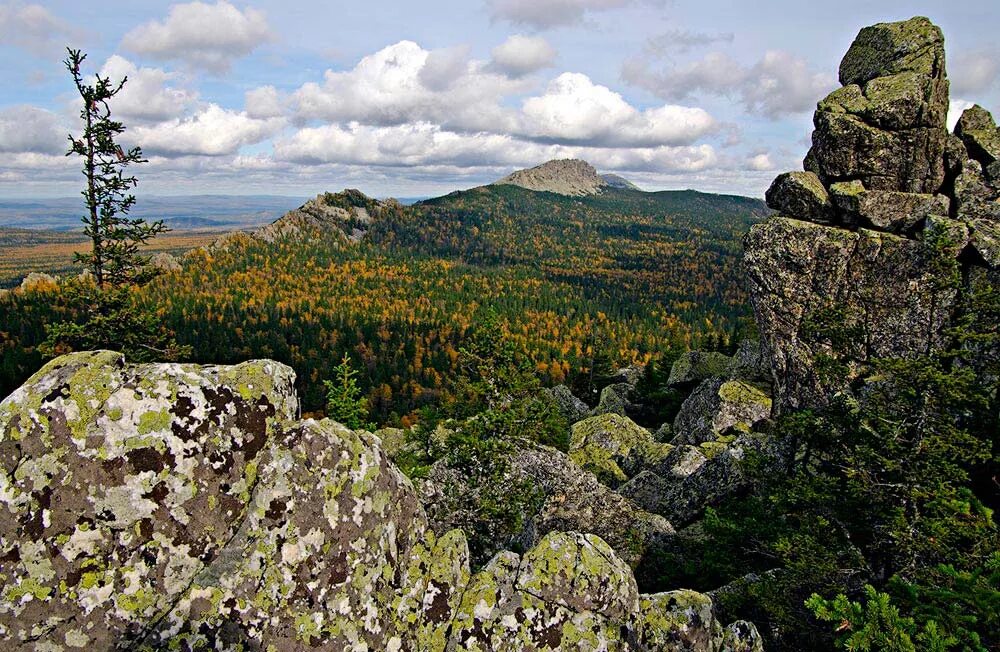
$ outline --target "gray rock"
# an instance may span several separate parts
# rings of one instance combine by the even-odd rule
[[[569,457],[580,467],[593,473],[604,483],[615,487],[648,466],[656,465],[672,451],[672,445],[656,442],[648,430],[637,425],[630,418],[610,413],[587,418],[572,425]]]
[[[724,375],[731,359],[720,352],[689,351],[682,354],[673,364],[668,379],[668,384],[675,387],[688,385],[692,386],[702,381],[712,377]]]
[[[675,445],[711,442],[733,430],[747,433],[755,425],[770,417],[772,408],[772,399],[760,389],[746,382],[718,377],[703,381],[683,403],[673,423],[674,438],[670,442]]]
[[[841,63],[840,74],[842,86],[819,103],[814,118],[813,145],[806,158],[805,169],[815,173],[827,185],[841,181],[860,180],[866,189],[929,194],[937,194],[945,180],[944,156],[949,138],[945,125],[948,107],[948,84],[944,71],[944,47],[941,32],[926,19],[918,17],[907,21],[875,25],[862,29]]]
[[[587,417],[590,412],[590,407],[584,402],[573,394],[571,390],[564,385],[558,385],[544,391],[555,400],[560,411],[570,425]]]
[[[746,381],[754,384],[770,386],[773,380],[770,365],[769,358],[760,341],[747,339],[740,342],[736,351],[732,357],[725,374],[729,379]]]
[[[32,291],[49,287],[53,287],[58,284],[58,279],[50,274],[38,272],[31,272],[23,278],[18,288],[22,292]]]
[[[962,141],[970,157],[978,162],[985,168],[1000,160],[1000,134],[991,114],[981,106],[976,105],[965,110],[956,125],[955,133]]]
[[[633,406],[633,404],[630,398],[635,386],[623,382],[605,386],[601,391],[598,405],[589,413],[592,415],[617,414],[626,417]]]
[[[767,206],[785,215],[824,224],[832,224],[836,222],[836,214],[828,192],[814,172],[789,172],[779,175],[772,183],[765,194]]]
[[[860,372],[864,363],[874,358],[914,354],[944,345],[946,328],[956,296],[955,289],[939,287],[927,262],[928,252],[922,242],[862,229],[856,232],[781,218],[772,218],[751,228],[744,241],[744,261],[752,304],[763,343],[770,354],[776,382],[775,397],[782,406],[797,407],[824,403],[828,392],[842,387]],[[829,341],[808,334],[808,319],[833,306],[844,312],[844,327],[857,329],[860,335],[845,354],[853,363],[845,377],[822,379],[817,371],[816,357],[833,355]]]
[[[389,462],[378,437],[328,421],[298,420],[292,370],[272,361],[254,361],[231,367],[127,364],[120,354],[105,351],[72,354],[52,361],[0,404],[0,556],[11,563],[0,564],[0,640],[12,649],[182,649],[379,650],[612,649],[639,652],[643,640],[703,639],[682,608],[671,621],[661,619],[660,598],[640,596],[627,562],[596,535],[554,531],[541,535],[523,557],[503,552],[480,573],[471,573],[465,535],[457,529],[438,535],[430,529],[410,482]],[[672,532],[664,519],[640,512],[625,499],[583,475],[582,485],[551,477],[579,503],[570,513],[581,522],[588,506],[603,519],[616,519],[623,536],[642,543],[642,524]],[[696,649],[711,652],[726,635],[713,623],[711,646]],[[712,604],[707,597],[691,594],[686,604]],[[596,506],[594,495],[608,502],[606,510]]]
[[[893,233],[907,233],[923,223],[929,215],[948,215],[950,211],[950,199],[944,195],[936,195],[890,191],[867,191],[859,180],[832,184],[830,190],[833,201],[842,216],[842,220],[847,226],[867,228]]]

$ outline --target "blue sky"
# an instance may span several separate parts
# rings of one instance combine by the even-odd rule
[[[836,65],[860,27],[871,23],[925,14],[945,30],[955,111],[974,102],[1000,112],[1000,3],[992,1],[811,3],[666,0],[425,0],[418,2],[211,1],[207,2],[0,2],[0,198],[71,196],[80,189],[77,162],[62,156],[67,132],[78,130],[72,85],[60,62],[69,43],[88,52],[88,70],[130,80],[112,108],[128,127],[128,141],[142,146],[151,163],[136,169],[142,194],[311,194],[352,186],[377,196],[433,195],[477,185],[552,158],[583,157],[603,171],[620,173],[647,189],[686,188],[760,196],[777,172],[798,168],[807,149],[814,103],[836,86]]]

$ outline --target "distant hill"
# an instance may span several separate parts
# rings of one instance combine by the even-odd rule
[[[596,169],[586,161],[575,159],[565,159],[561,160],[553,160],[529,169],[516,171],[491,185],[512,185],[535,191],[542,191],[571,196],[582,196],[598,194],[604,188],[609,186],[609,182],[598,174]]]

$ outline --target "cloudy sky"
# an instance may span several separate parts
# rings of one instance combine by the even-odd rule
[[[926,14],[946,32],[954,108],[976,101],[1000,114],[1000,4],[994,0],[900,1],[839,0],[835,2],[708,0],[390,0],[250,0],[178,3],[128,0],[25,2],[0,0],[0,198],[71,196],[80,189],[78,162],[63,156],[68,132],[79,130],[73,86],[61,62],[66,44],[88,52],[87,71],[129,81],[111,108],[128,127],[128,142],[141,145],[151,163],[136,169],[142,194],[309,194],[355,186],[378,197],[432,195],[479,184],[552,158],[583,157],[603,171],[621,173],[647,189],[692,188],[760,196],[778,171],[801,167],[816,101],[836,86],[836,65],[861,26]]]

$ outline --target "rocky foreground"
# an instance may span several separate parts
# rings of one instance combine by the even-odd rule
[[[457,529],[435,537],[411,484],[388,459],[378,437],[328,421],[298,420],[293,370],[268,360],[223,367],[168,364],[132,365],[114,352],[75,353],[52,361],[0,405],[0,503],[5,513],[0,522],[0,637],[11,646],[38,649],[143,649],[502,650],[563,649],[667,650],[759,650],[757,632],[748,622],[722,627],[707,596],[687,591],[640,596],[630,568],[603,540],[591,534],[552,532],[522,556],[503,551],[480,572],[471,575],[465,535]]]

